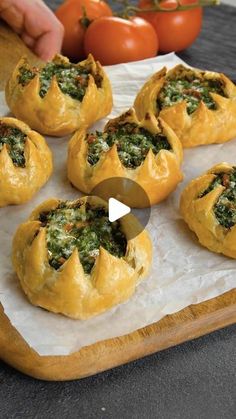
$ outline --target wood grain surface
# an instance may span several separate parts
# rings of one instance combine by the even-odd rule
[[[89,376],[175,345],[183,342],[203,335],[236,322],[236,291],[231,291],[219,297],[197,305],[190,306],[173,315],[164,317],[161,321],[125,336],[100,342],[90,346],[82,348],[80,351],[67,356],[40,356],[28,346],[19,334],[11,325],[8,319],[4,314],[2,307],[0,305],[0,358],[19,370],[33,377],[46,380],[69,380]]]
[[[208,333],[236,322],[236,289],[221,296],[200,304],[190,306],[173,315],[167,316],[158,322],[128,335],[100,342],[67,356],[39,356],[34,350],[30,348],[14,327],[10,323],[0,303],[0,358],[19,370],[33,377],[46,380],[69,380],[88,376],[128,362]],[[6,27],[2,25],[0,29],[0,89],[4,87],[9,74],[21,55],[28,55],[31,61],[36,64],[40,61],[25,47],[19,38]]]

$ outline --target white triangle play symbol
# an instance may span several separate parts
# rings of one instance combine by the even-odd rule
[[[109,214],[109,221],[112,222],[116,221],[117,220],[131,212],[131,208],[119,201],[114,198],[109,198],[108,206]]]

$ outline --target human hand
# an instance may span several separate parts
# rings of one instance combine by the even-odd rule
[[[31,49],[42,59],[46,61],[51,59],[56,53],[60,52],[62,43],[64,30],[63,27],[54,14],[44,3],[42,0],[0,0],[0,17],[9,24],[9,25],[15,32],[19,34],[27,46]]]

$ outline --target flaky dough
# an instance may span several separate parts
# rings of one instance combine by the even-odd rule
[[[96,62],[90,54],[87,59],[77,64],[91,69],[85,95],[81,102],[62,92],[54,75],[50,86],[45,96],[42,99],[39,94],[40,86],[39,73],[26,85],[22,86],[18,81],[19,69],[24,66],[30,68],[26,58],[22,58],[17,65],[7,84],[5,93],[7,104],[16,117],[21,119],[35,129],[43,134],[54,136],[61,136],[69,134],[82,126],[88,126],[107,115],[112,110],[112,93],[109,80],[99,62]],[[54,63],[69,63],[68,58],[58,55],[53,60]],[[97,87],[95,81],[95,77],[101,78],[101,87]]]
[[[80,261],[77,247],[60,269],[56,270],[49,264],[46,240],[46,229],[39,220],[39,214],[57,208],[61,201],[57,199],[49,199],[36,208],[27,221],[19,226],[13,241],[13,264],[23,289],[31,303],[56,313],[60,313],[76,319],[84,319],[94,316],[107,310],[113,306],[126,300],[134,293],[137,283],[146,276],[150,266],[152,257],[152,245],[148,233],[144,230],[138,236],[133,238],[133,231],[137,228],[138,220],[130,214],[120,220],[122,230],[127,240],[127,247],[125,256],[120,258],[113,256],[101,246],[94,266],[90,274],[85,274]],[[98,197],[89,196],[78,199],[82,203],[88,202],[92,206],[107,207],[106,203]]]
[[[135,100],[134,106],[139,119],[143,118],[147,111],[153,112],[156,116],[160,116],[174,131],[183,144],[183,147],[194,147],[199,145],[217,143],[222,143],[232,139],[236,136],[236,86],[223,74],[195,69],[189,70],[181,64],[169,71],[165,68],[154,74],[142,87]],[[217,106],[217,110],[209,110],[202,100],[196,111],[189,115],[186,109],[186,101],[181,101],[174,105],[159,110],[157,104],[158,95],[167,78],[184,75],[186,71],[192,71],[196,76],[203,77],[207,79],[220,79],[224,86],[224,91],[228,97],[224,97],[215,93],[210,93]]]
[[[84,193],[90,193],[96,185],[105,180],[113,177],[127,178],[132,180],[142,187],[148,197],[150,206],[164,200],[175,188],[182,179],[182,175],[180,167],[183,155],[181,143],[171,128],[161,119],[156,120],[153,114],[147,112],[142,122],[138,121],[134,108],[130,110],[118,117],[109,121],[104,129],[112,125],[131,123],[135,123],[154,134],[161,132],[166,136],[173,150],[168,150],[162,149],[156,156],[150,149],[143,163],[138,167],[134,169],[127,168],[123,166],[118,155],[116,143],[107,152],[103,152],[97,164],[92,166],[87,162],[88,152],[88,145],[86,141],[86,129],[83,127],[75,133],[69,143],[67,165],[67,169],[68,177],[72,184]],[[144,203],[141,196],[137,195],[137,188],[130,189],[128,196],[124,192],[124,197],[123,202],[132,207],[142,207],[147,205],[148,199]],[[110,196],[103,196],[107,199]],[[118,194],[122,195],[121,190]]]
[[[201,197],[201,193],[204,192],[219,173],[228,173],[232,170],[232,166],[226,163],[222,163],[215,166],[198,178],[191,181],[184,190],[181,197],[180,206],[180,210],[184,219],[191,230],[195,232],[201,244],[210,250],[236,259],[236,225],[229,229],[227,229],[219,223],[214,213],[214,206],[220,196],[225,189],[224,185],[219,185],[213,189],[213,190]]]
[[[15,166],[8,152],[6,144],[4,144],[0,152],[0,207],[1,207],[11,204],[21,204],[26,202],[31,199],[36,192],[44,185],[52,173],[53,165],[51,152],[44,138],[24,123],[14,118],[2,117],[0,119],[0,123],[3,123],[20,130],[27,136],[25,143],[24,153],[25,159],[25,167],[19,167]]]

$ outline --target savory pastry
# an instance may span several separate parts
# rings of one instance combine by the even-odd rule
[[[61,201],[57,199],[51,199],[44,202],[35,209],[28,220],[19,226],[13,241],[13,263],[23,289],[31,303],[56,313],[61,313],[67,316],[78,319],[85,319],[101,313],[115,305],[126,300],[134,293],[136,285],[147,273],[151,264],[152,252],[151,241],[147,232],[143,231],[133,239],[134,230],[140,227],[137,219],[131,214],[113,223],[108,221],[108,211],[106,202],[97,197],[91,196],[81,198],[74,201]]]
[[[144,202],[135,187],[130,189],[128,195],[125,190],[126,184],[123,184],[124,188],[123,193],[119,190],[119,198],[129,206],[138,208],[155,204],[166,198],[176,187],[182,179],[180,167],[182,159],[182,146],[175,134],[163,120],[158,120],[150,113],[146,113],[145,118],[140,122],[137,118],[134,109],[130,110],[120,116],[109,121],[105,127],[104,132],[99,132],[87,134],[86,129],[82,128],[75,133],[69,143],[67,167],[68,177],[72,184],[85,193],[89,193],[103,180],[114,177],[126,178],[131,179],[141,186],[146,193],[150,202]],[[108,196],[103,195],[104,198],[108,199],[110,192],[107,190]]]
[[[44,139],[41,135],[32,130],[24,123],[14,118],[2,117],[0,120],[0,207],[12,204],[21,204],[31,199],[34,194],[45,184],[52,172],[52,157],[51,152]]]
[[[175,132],[181,141],[184,147],[192,147],[203,144],[220,143],[226,142],[236,136],[236,87],[224,74],[187,68],[182,65],[179,65],[169,71],[164,68],[152,76],[144,85],[136,97],[134,106],[139,119],[143,118],[146,112],[150,111],[164,119]]]
[[[210,250],[236,259],[236,167],[226,163],[222,163],[217,165],[198,178],[190,182],[183,192],[181,198],[180,209],[185,221],[188,225],[196,234],[201,244]]]
[[[71,64],[67,58],[59,55],[56,55],[52,62],[48,62],[43,68],[30,67],[26,58],[22,58],[17,65],[6,87],[6,100],[9,107],[15,116],[23,120],[33,128],[44,134],[55,136],[62,136],[73,132],[81,126],[88,126],[110,113],[112,106],[112,94],[109,80],[99,62],[95,62],[91,54],[87,59],[77,64]]]

